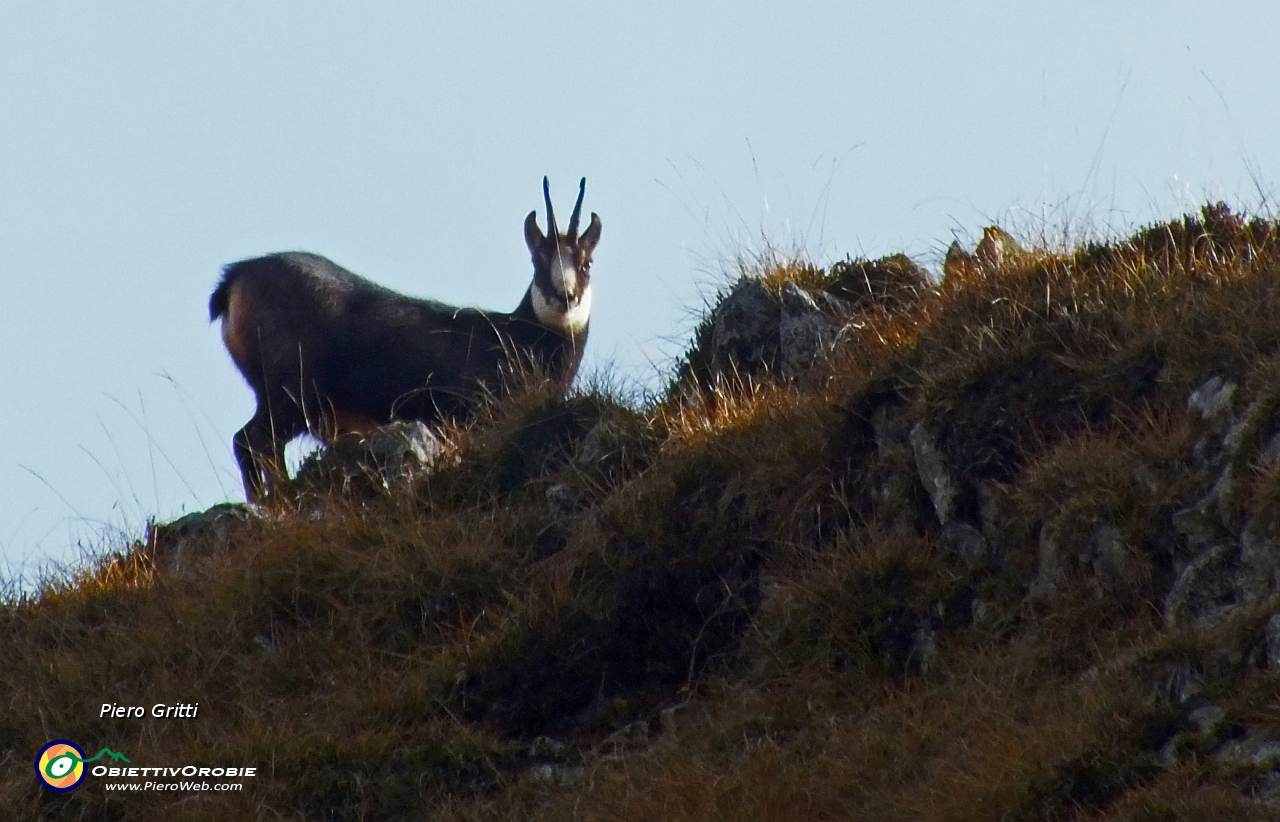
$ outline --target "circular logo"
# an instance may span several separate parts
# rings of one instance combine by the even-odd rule
[[[72,790],[82,782],[85,776],[84,751],[76,744],[67,740],[55,740],[43,746],[35,761],[35,769],[38,777],[50,791],[64,792]]]

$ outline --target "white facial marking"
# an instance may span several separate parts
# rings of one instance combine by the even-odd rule
[[[550,279],[555,292],[562,297],[573,297],[577,279],[577,272],[573,265],[565,261],[562,256],[557,255],[552,261],[550,268]]]
[[[589,321],[591,304],[591,289],[589,284],[582,292],[579,299],[569,305],[568,310],[562,309],[558,303],[548,298],[536,284],[532,291],[532,300],[535,313],[539,322],[544,325],[571,335],[577,335],[585,329]]]
[[[574,335],[581,333],[588,325],[591,307],[591,289],[589,285],[580,293],[578,300],[570,305],[569,310],[563,315],[563,326],[566,331]]]
[[[542,288],[535,282],[531,292],[533,306],[538,322],[546,326],[559,328],[559,321],[562,315],[558,308],[544,295]]]

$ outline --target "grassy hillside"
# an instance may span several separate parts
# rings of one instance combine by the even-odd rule
[[[0,818],[63,820],[273,819],[323,820],[464,819],[1262,820],[1280,813],[1280,486],[1280,230],[1216,207],[1122,240],[1059,253],[1019,249],[993,229],[973,256],[954,248],[942,284],[932,285],[903,256],[831,266],[773,265],[758,273],[766,307],[808,293],[836,331],[810,365],[787,366],[786,342],[730,356],[716,347],[726,313],[707,318],[667,394],[641,408],[589,389],[563,399],[536,390],[454,433],[437,468],[395,494],[357,481],[337,491],[314,479],[271,516],[186,537],[181,574],[167,565],[159,536],[0,610]],[[54,738],[122,751],[141,764],[257,766],[238,794],[111,793],[97,777],[65,795],[38,786],[30,760]],[[100,719],[101,703],[200,703],[196,720]]]

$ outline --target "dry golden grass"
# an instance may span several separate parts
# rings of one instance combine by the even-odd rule
[[[1187,413],[1187,394],[1212,374],[1230,377],[1256,409],[1280,408],[1280,250],[1272,225],[1215,208],[1120,241],[1073,250],[979,251],[934,286],[902,256],[817,268],[802,261],[767,260],[758,275],[775,295],[789,280],[844,301],[849,312],[840,345],[814,379],[728,378],[708,373],[709,328],[699,329],[681,374],[664,397],[641,408],[596,390],[561,398],[541,388],[490,408],[483,423],[447,433],[450,457],[405,493],[299,484],[296,502],[221,539],[188,546],[199,559],[183,573],[168,572],[156,545],[131,545],[93,567],[0,607],[0,753],[0,819],[554,819],[1175,820],[1272,818],[1258,801],[1268,774],[1215,761],[1209,744],[1190,733],[1178,693],[1188,675],[1225,711],[1233,733],[1280,726],[1280,681],[1260,650],[1271,601],[1211,628],[1166,625],[1162,599],[1193,549],[1173,519],[1208,491],[1188,456],[1207,425]],[[260,772],[236,795],[109,794],[97,779],[64,796],[40,789],[29,760],[53,737],[125,751],[141,763],[255,764]],[[956,477],[955,518],[984,536],[985,554],[957,552],[919,477],[908,433],[921,424]],[[1241,463],[1231,509],[1269,517],[1280,511],[1280,470],[1256,461]],[[198,721],[99,720],[100,703],[200,702]],[[1043,540],[1087,547],[1105,525],[1125,547],[1105,568],[1083,548],[1068,550],[1048,585]],[[1235,433],[1256,452],[1273,432],[1261,410]],[[1186,753],[1176,765],[1160,758],[1169,745]]]

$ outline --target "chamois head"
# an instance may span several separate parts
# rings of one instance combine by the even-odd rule
[[[587,229],[579,235],[578,231],[580,212],[585,190],[585,177],[581,180],[579,193],[566,234],[559,234],[549,194],[548,179],[544,177],[543,185],[547,214],[548,233],[544,235],[538,225],[536,211],[531,211],[525,222],[525,236],[535,269],[531,292],[533,308],[540,323],[576,338],[585,332],[589,320],[591,301],[590,278],[591,255],[600,238],[601,220],[593,212]]]

